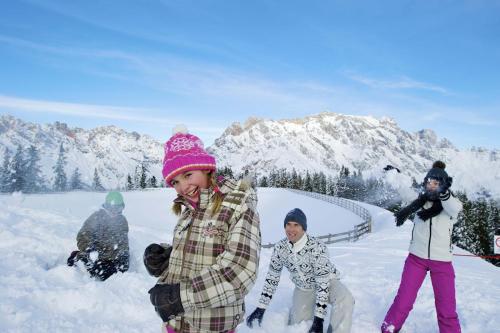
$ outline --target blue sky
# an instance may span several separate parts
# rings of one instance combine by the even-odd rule
[[[63,121],[72,126],[87,128],[112,124],[152,136],[162,141],[169,138],[173,126],[182,122],[209,145],[234,121],[244,122],[250,116],[272,119],[289,119],[329,111],[346,114],[394,118],[402,129],[412,132],[425,128],[434,129],[440,138],[446,137],[461,149],[476,146],[500,149],[500,1],[467,1],[158,1],[19,0],[0,2],[0,111],[29,121],[44,122]]]

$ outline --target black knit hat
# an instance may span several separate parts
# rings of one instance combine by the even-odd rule
[[[434,179],[438,180],[442,184],[443,184],[447,182],[449,178],[447,172],[444,170],[446,166],[444,162],[440,161],[435,161],[437,162],[434,162],[433,166],[428,172],[426,176],[425,175],[424,183],[428,181],[428,179]]]
[[[307,220],[306,216],[302,210],[298,208],[294,208],[294,209],[287,213],[287,214],[284,220],[284,227],[286,227],[286,224],[291,221],[297,223],[301,225],[304,231],[308,230],[307,229]]]

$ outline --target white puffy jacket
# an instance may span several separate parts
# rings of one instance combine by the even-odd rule
[[[462,208],[462,203],[450,193],[446,193],[446,195],[441,196],[441,201],[443,208],[440,214],[425,221],[416,216],[414,220],[414,225],[412,233],[412,238],[410,243],[409,252],[421,258],[448,262],[452,260],[452,248],[451,237],[453,226],[457,221],[457,217]],[[426,209],[432,206],[432,202],[429,201],[422,207]]]

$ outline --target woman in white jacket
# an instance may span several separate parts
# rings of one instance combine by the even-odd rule
[[[392,333],[399,332],[413,306],[419,289],[429,270],[434,292],[438,323],[440,333],[454,333],[461,332],[459,320],[456,311],[455,286],[455,276],[452,261],[452,248],[451,237],[453,226],[462,207],[461,202],[453,196],[449,189],[453,179],[446,174],[444,162],[436,161],[424,180],[425,189],[415,201],[395,214],[397,227],[402,225],[409,215],[416,212],[408,256],[405,263],[398,292],[392,305],[386,315],[381,328],[382,333]]]

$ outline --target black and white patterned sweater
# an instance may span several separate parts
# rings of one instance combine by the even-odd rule
[[[339,277],[339,273],[329,259],[329,254],[326,246],[316,238],[304,234],[303,238],[294,245],[286,238],[279,241],[274,247],[273,253],[271,258],[268,272],[266,276],[263,290],[259,302],[259,307],[266,308],[278,286],[283,266],[287,268],[290,273],[292,281],[298,289],[309,290],[315,289],[316,293],[315,316],[322,318],[326,315],[329,297],[330,279]]]

